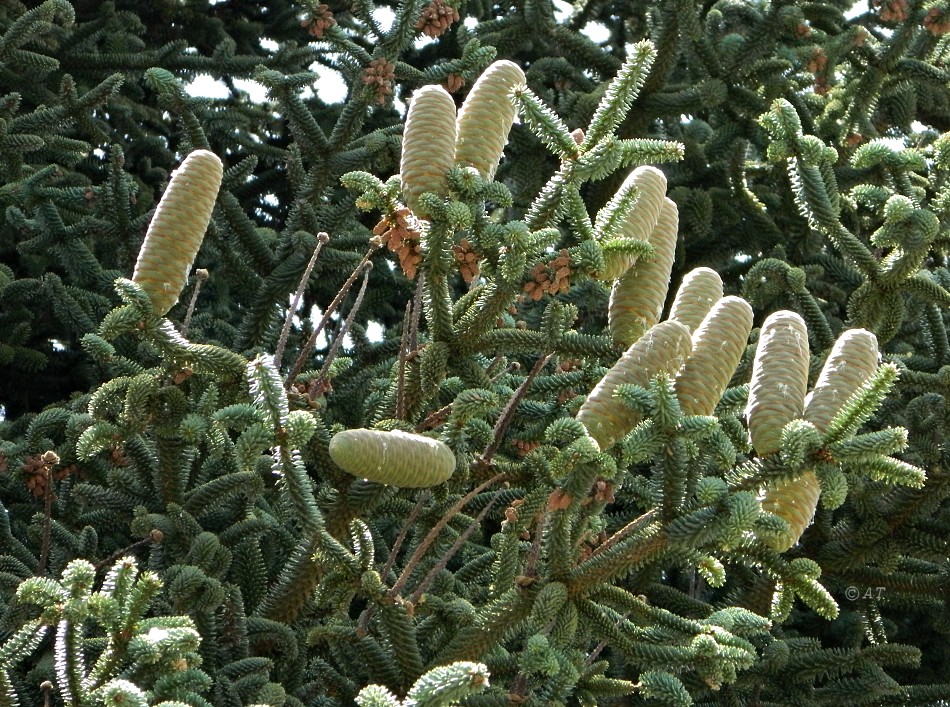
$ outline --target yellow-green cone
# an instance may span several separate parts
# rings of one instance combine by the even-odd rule
[[[386,431],[363,429],[354,429],[341,432],[332,437],[329,447],[330,456],[340,468],[357,477],[393,486],[408,488],[429,487],[443,482],[450,478],[456,466],[455,456],[449,447],[440,441],[420,435],[398,431]]]
[[[683,413],[687,415],[712,415],[743,354],[753,322],[753,312],[751,307],[742,297],[728,296],[719,300],[705,318],[692,336],[692,350],[676,379],[676,391]]]
[[[823,367],[814,389],[806,398],[803,417],[823,433],[846,401],[854,393],[874,374],[879,362],[879,353],[875,334],[863,329],[851,329],[840,335]],[[788,535],[771,543],[774,549],[781,551],[791,548],[799,539],[813,519],[820,494],[820,483],[814,472],[808,471],[800,477],[768,488],[763,496],[762,505],[765,510],[785,519],[792,528]]]
[[[880,357],[876,336],[866,329],[851,329],[842,333],[838,338],[822,369],[814,389],[806,399],[804,418],[813,423],[820,432],[824,433],[831,421],[837,414],[846,400],[860,388],[874,373],[877,369]]]
[[[484,179],[492,179],[500,161],[516,112],[515,105],[509,96],[513,89],[525,83],[525,76],[520,67],[508,60],[499,60],[490,65],[477,80],[459,111],[455,162],[465,166],[474,166]]]
[[[667,181],[663,172],[652,166],[645,165],[637,168],[630,173],[618,191],[616,199],[631,189],[635,189],[637,193],[634,205],[620,224],[621,238],[634,240],[649,241],[656,225],[666,196]],[[596,278],[603,280],[614,280],[619,278],[633,266],[637,259],[636,255],[623,252],[611,251],[605,253],[605,268]]]
[[[684,278],[676,295],[669,314],[669,319],[679,321],[685,325],[694,333],[712,308],[723,297],[723,283],[717,272],[707,267],[699,267],[690,271]]]
[[[211,151],[197,150],[188,155],[178,169],[174,171],[147,230],[146,236],[140,251],[132,279],[150,296],[155,313],[163,317],[175,304],[187,281],[188,275],[204,237],[221,183],[223,172],[221,160]]]
[[[633,429],[641,420],[641,416],[623,405],[614,395],[618,385],[625,383],[648,387],[651,379],[659,374],[674,375],[686,359],[691,349],[691,341],[689,330],[679,322],[665,321],[654,326],[632,345],[622,357],[598,383],[582,405],[576,417],[585,427],[602,450],[606,450]]]
[[[443,197],[447,192],[447,174],[454,164],[456,136],[456,110],[454,100],[445,89],[437,85],[422,86],[413,94],[409,107],[403,136],[400,172],[402,190],[409,208],[420,218],[429,217],[418,201],[420,195],[429,191]]]
[[[787,423],[802,416],[806,391],[809,365],[809,346],[806,325],[797,313],[784,310],[771,314],[762,326],[753,366],[749,397],[746,412],[751,442],[758,456],[767,456],[780,450],[782,431]]]
[[[636,341],[645,330],[653,326],[659,321],[668,291],[671,272],[675,256],[678,226],[678,211],[674,202],[665,196],[661,203],[658,219],[648,241],[656,250],[653,257],[639,260],[619,279],[614,282],[609,300],[608,319],[610,332],[615,340],[627,346]]]

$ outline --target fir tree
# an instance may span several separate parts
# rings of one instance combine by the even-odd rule
[[[397,2],[9,2],[0,7],[0,484],[0,705],[287,705],[942,705],[948,700],[947,433],[950,175],[949,6],[941,0],[692,3],[409,0]],[[344,101],[328,100],[320,76],[337,71],[348,87]],[[203,75],[220,82],[224,98],[194,97],[191,82]],[[247,81],[267,95],[252,101]]]

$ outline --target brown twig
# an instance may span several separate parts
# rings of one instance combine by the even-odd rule
[[[44,500],[44,514],[41,552],[36,571],[36,576],[40,577],[44,575],[49,554],[51,539],[51,522],[52,504],[53,498],[51,464],[46,464],[43,469],[45,477]]]
[[[162,541],[162,532],[157,529],[153,529],[147,537],[114,552],[108,557],[96,564],[94,569],[97,573],[110,566],[118,559],[142,547],[158,542]]]
[[[526,393],[529,386],[550,359],[553,354],[547,354],[538,360],[523,382],[512,396],[502,412],[493,430],[492,439],[483,451],[479,464],[487,467],[499,447],[504,434],[514,418],[517,406]]]
[[[386,582],[386,577],[391,570],[397,555],[412,525],[418,517],[424,504],[432,494],[427,490],[421,494],[419,499],[407,518],[399,534],[396,539],[385,564],[381,571],[380,575]]]
[[[653,521],[655,517],[655,512],[651,510],[638,517],[616,532],[596,548],[587,559],[589,560],[598,556],[619,542],[643,527]]]
[[[403,525],[393,545],[386,562],[380,572],[383,583],[391,570],[400,549],[410,529],[420,513],[424,504],[430,496],[430,492],[426,490],[421,495]],[[358,636],[366,635],[370,621],[375,611],[375,605],[370,604],[360,615],[356,631]]]
[[[274,355],[275,368],[279,369],[288,338],[294,316],[323,246],[329,241],[329,234],[320,231],[317,235],[317,244],[300,280],[284,322]]]
[[[405,415],[404,385],[405,377],[406,353],[409,335],[409,324],[412,313],[412,301],[408,301],[406,305],[400,342],[400,346],[398,358],[397,379],[396,408],[396,419],[402,420]]]
[[[413,312],[408,349],[412,351],[418,350],[418,338],[421,315],[423,307],[423,300],[425,277],[425,272],[419,272],[417,285],[413,300]]]
[[[416,426],[415,431],[420,432],[433,429],[443,423],[448,417],[453,407],[453,403],[450,403],[431,413],[420,423]]]
[[[498,366],[503,362],[505,358],[504,355],[499,353],[495,356],[486,369],[485,374],[489,379],[491,379],[495,369]]]
[[[538,514],[536,533],[534,535],[531,548],[526,559],[524,575],[528,577],[532,577],[536,576],[536,567],[540,552],[541,541],[548,516],[548,512],[546,509]]]
[[[587,657],[584,662],[585,667],[590,666],[609,643],[609,641],[605,639],[599,643]],[[618,621],[617,624],[618,628],[626,619],[629,613],[624,613]]]
[[[197,299],[203,284],[209,278],[209,273],[207,269],[201,268],[196,270],[194,274],[195,278],[195,284],[182,326],[181,335],[186,336],[195,307]]]
[[[359,291],[345,321],[341,325],[334,338],[333,342],[322,366],[316,378],[317,382],[322,382],[327,374],[330,366],[341,348],[343,341],[351,326],[356,314],[362,303],[368,285],[369,275],[372,268],[372,262],[366,262],[364,270],[364,277]]]
[[[460,535],[449,549],[440,559],[412,594],[409,601],[416,604],[438,575],[447,565],[451,559],[461,548],[465,542],[477,528],[481,527],[481,522],[500,497],[500,490],[479,513],[473,521]]]
[[[397,581],[389,592],[390,597],[396,597],[408,581],[411,574],[444,527],[469,501],[486,488],[503,479],[505,474],[500,472],[473,489],[454,504],[433,527],[416,549]]]
[[[298,356],[285,382],[285,387],[290,388],[302,369],[306,361],[316,344],[317,339],[330,320],[330,316],[334,313],[348,293],[356,279],[368,263],[371,256],[378,246],[372,246],[345,282],[337,294],[328,306],[323,316]]]

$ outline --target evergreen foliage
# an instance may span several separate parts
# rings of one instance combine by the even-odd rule
[[[487,705],[947,705],[950,699],[948,556],[950,308],[950,5],[941,0],[690,2],[512,0],[186,1],[8,0],[0,15],[0,706],[282,707]],[[217,81],[220,98],[195,96],[199,76]],[[345,100],[327,95],[330,76],[346,82]]]

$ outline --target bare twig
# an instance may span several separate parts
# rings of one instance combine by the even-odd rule
[[[529,386],[550,359],[553,354],[547,354],[538,360],[523,382],[512,396],[502,412],[493,430],[492,439],[483,452],[479,463],[483,466],[490,464],[492,458],[496,452],[507,429],[513,419],[517,406],[526,393]]]
[[[182,336],[186,336],[197,300],[199,294],[203,284],[209,278],[209,273],[207,269],[201,268],[194,271],[195,284],[189,304],[186,313],[181,332]]]
[[[505,475],[500,472],[473,489],[453,505],[434,526],[416,549],[397,581],[389,592],[390,597],[396,597],[408,581],[412,572],[445,526],[469,501],[486,488],[503,479]]]
[[[548,512],[545,508],[537,517],[537,527],[532,542],[532,546],[526,559],[524,575],[528,577],[535,577],[537,569],[537,563],[540,553],[541,540],[544,534],[544,529],[548,516]]]
[[[628,536],[639,530],[646,525],[653,521],[655,517],[655,512],[651,510],[638,517],[616,532],[594,550],[588,558],[590,560],[606,551]]]
[[[161,542],[163,533],[157,529],[153,529],[147,537],[140,540],[114,552],[109,556],[95,565],[95,571],[97,573],[109,567],[117,560],[140,548],[154,543]]]
[[[49,554],[51,538],[51,522],[52,504],[53,498],[51,464],[46,464],[43,470],[45,477],[44,500],[44,513],[41,552],[36,572],[36,576],[41,577],[45,572],[46,566]]]
[[[485,374],[487,377],[491,379],[496,369],[505,359],[504,355],[499,353],[493,359],[489,365],[486,369]]]
[[[452,558],[476,529],[481,527],[481,522],[500,497],[500,490],[479,513],[473,521],[460,535],[446,553],[440,559],[412,594],[409,601],[416,604],[438,575],[447,565]]]
[[[414,352],[418,347],[418,337],[421,315],[423,308],[423,298],[425,283],[425,274],[420,271],[413,302],[413,312],[408,349]]]
[[[609,643],[606,639],[601,641],[587,657],[584,662],[585,667],[591,665],[608,644]],[[628,616],[628,613],[624,613],[618,621],[617,626],[621,626]]]
[[[380,575],[384,582],[386,577],[391,570],[397,555],[412,525],[420,514],[424,504],[432,494],[427,490],[421,494],[419,499],[407,518],[399,534],[396,539],[385,564],[381,571]]]
[[[344,339],[351,326],[356,314],[360,307],[368,285],[369,275],[372,268],[372,262],[366,262],[364,270],[364,277],[359,291],[345,321],[341,324],[319,373],[316,380],[322,382],[327,374],[330,366],[338,353]]]
[[[514,361],[504,368],[495,372],[490,379],[491,383],[494,384],[500,380],[502,376],[515,373],[520,370],[521,366],[518,361]]]
[[[275,368],[279,368],[286,345],[292,323],[304,291],[310,279],[311,275],[323,246],[329,239],[329,234],[320,231],[317,235],[317,244],[301,278],[289,309],[285,318],[284,324],[274,354],[274,360]]]
[[[327,308],[323,316],[298,356],[285,382],[285,387],[290,388],[302,369],[306,361],[313,349],[320,334],[326,326],[331,316],[339,306],[360,274],[368,263],[370,257],[377,247],[373,245],[351,274]]]
[[[453,407],[453,403],[450,403],[431,413],[420,423],[416,426],[415,431],[420,432],[433,429],[443,423],[448,417]]]
[[[394,543],[386,562],[380,572],[380,576],[384,583],[391,570],[400,549],[412,525],[418,517],[425,503],[431,494],[427,489],[421,495],[403,525]],[[370,621],[375,611],[375,605],[371,604],[361,613],[356,631],[358,636],[366,635]]]
[[[396,411],[396,419],[403,420],[405,413],[404,387],[405,379],[406,352],[409,335],[409,321],[412,315],[412,301],[408,301],[406,305],[398,359],[397,378]]]

